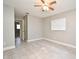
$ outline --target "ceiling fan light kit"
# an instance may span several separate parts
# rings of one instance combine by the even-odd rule
[[[57,3],[55,2],[57,1],[54,1],[49,3],[45,2],[47,1],[41,0],[42,4],[43,5],[33,5],[36,7],[41,7],[43,12],[45,11],[52,10],[53,12],[54,8],[50,6]]]
[[[49,9],[47,6],[43,6],[43,10],[46,11],[50,10]]]

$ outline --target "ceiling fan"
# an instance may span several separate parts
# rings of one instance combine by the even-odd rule
[[[44,4],[40,5],[33,5],[36,7],[42,7],[42,11],[44,12],[45,11],[52,10],[53,11],[55,9],[50,6],[56,3],[56,1],[53,1],[48,4],[46,1],[42,0],[40,1]]]

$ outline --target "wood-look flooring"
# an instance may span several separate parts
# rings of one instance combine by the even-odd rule
[[[6,59],[76,59],[75,54],[75,49],[70,48],[63,46],[50,42],[46,40],[39,40],[35,41],[26,43],[24,43],[20,46],[17,48],[11,50],[5,51],[4,50],[3,58]]]

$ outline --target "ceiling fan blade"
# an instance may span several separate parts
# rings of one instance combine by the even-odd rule
[[[44,0],[41,0],[42,3],[45,3]]]
[[[56,1],[55,1],[54,1],[49,4],[51,5],[56,3]]]
[[[51,10],[53,10],[55,9],[51,7],[47,7]]]
[[[33,5],[36,7],[41,7],[43,5]]]

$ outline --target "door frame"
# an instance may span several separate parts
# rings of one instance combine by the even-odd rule
[[[24,41],[27,42],[28,40],[28,15],[26,15],[23,17],[24,23]]]
[[[20,24],[20,37],[22,41],[22,20],[15,20],[15,22],[19,22]],[[16,33],[15,32],[15,34],[16,34]]]

